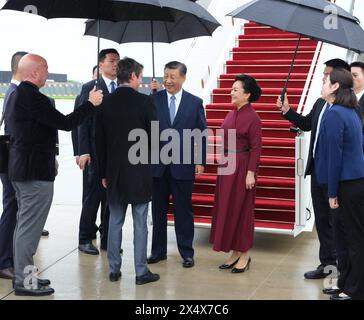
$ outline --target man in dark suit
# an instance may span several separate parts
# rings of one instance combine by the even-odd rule
[[[106,193],[101,184],[101,180],[95,148],[95,118],[92,117],[78,128],[78,144],[79,166],[83,173],[83,185],[82,208],[79,227],[79,250],[87,254],[95,255],[99,255],[99,250],[93,245],[92,241],[95,237],[98,228],[101,236],[101,249],[107,250],[107,242],[109,211],[106,201]],[[115,91],[117,84],[116,72],[118,63],[120,59],[118,52],[114,49],[103,49],[99,55],[99,60],[101,75],[97,86],[103,91],[105,96]],[[88,92],[95,86],[95,79],[83,85],[78,102],[82,105],[87,99]],[[96,224],[97,213],[101,203],[101,223],[99,229]]]
[[[202,100],[182,89],[183,84],[186,78],[187,68],[183,63],[173,61],[166,65],[164,71],[164,85],[166,89],[151,95],[157,110],[157,114],[161,133],[166,134],[170,137],[175,133],[178,139],[160,142],[161,157],[158,164],[153,165],[153,191],[152,202],[153,234],[151,255],[148,259],[149,264],[156,263],[167,258],[167,216],[170,195],[172,195],[176,237],[179,252],[183,260],[182,266],[187,268],[194,266],[194,251],[193,247],[194,225],[192,206],[192,188],[195,177],[195,173],[199,174],[203,173],[206,160],[206,136],[202,138],[202,135],[206,134],[206,119]],[[201,133],[200,139],[185,139],[184,130],[195,130]],[[194,150],[195,142],[198,144],[198,154]],[[168,155],[163,152],[169,149]]]
[[[354,91],[356,95],[358,102],[359,105],[364,115],[364,62],[358,61],[350,64],[351,72],[353,77],[354,85]]]
[[[136,279],[136,284],[140,285],[159,280],[159,275],[151,273],[147,266],[147,237],[148,233],[147,224],[148,203],[151,199],[152,191],[152,177],[150,163],[151,122],[157,120],[155,108],[150,97],[137,92],[139,86],[142,82],[142,76],[143,66],[131,58],[125,58],[119,61],[117,75],[120,86],[115,92],[105,97],[101,110],[97,113],[96,128],[96,141],[97,153],[103,185],[107,189],[108,203],[110,210],[110,219],[107,251],[110,269],[109,281],[118,281],[122,275],[120,271],[122,262],[120,254],[120,248],[122,240],[122,229],[128,204],[132,206],[134,229],[134,255]],[[137,129],[146,140],[137,143],[141,146],[138,152],[133,153],[134,140],[129,137]],[[146,158],[142,160],[145,154]]]
[[[79,165],[79,161],[78,144],[78,128],[72,130],[71,135],[73,149],[73,153],[75,157],[76,164]],[[93,67],[92,72],[92,80],[96,80],[97,78],[97,65]],[[75,100],[74,107],[74,111],[80,104],[79,99],[80,101],[80,95],[77,95]]]
[[[14,277],[13,262],[13,238],[16,221],[16,214],[18,210],[17,201],[15,195],[15,191],[9,179],[7,174],[0,174],[0,176],[3,186],[3,212],[0,219],[0,278],[11,279]],[[11,61],[12,79],[9,87],[6,93],[3,105],[3,116],[8,104],[9,98],[13,93],[22,80],[21,76],[18,71],[18,64],[20,60],[27,52],[18,51],[13,55]],[[11,130],[5,120],[4,125],[5,129],[4,130],[5,134],[11,135]],[[49,232],[46,230],[42,230],[42,236],[48,236]],[[54,100],[51,99],[52,103],[55,108]],[[57,151],[58,149],[58,138],[57,140]]]
[[[18,210],[17,202],[15,196],[15,191],[9,179],[7,174],[2,174],[0,175],[3,186],[3,212],[0,221],[0,278],[11,279],[14,277],[13,246],[13,238],[16,221],[16,214]],[[12,57],[11,61],[12,79],[9,87],[6,93],[3,105],[3,115],[7,108],[9,99],[21,81],[21,76],[18,71],[18,66],[19,60],[28,52],[16,52]],[[4,124],[4,130],[5,134],[10,135],[11,131],[6,121]]]
[[[36,252],[40,237],[49,212],[53,195],[53,187],[56,171],[56,149],[57,129],[69,131],[77,126],[94,112],[96,106],[101,104],[103,95],[94,88],[90,93],[89,100],[72,113],[66,116],[56,110],[49,99],[38,90],[45,85],[48,75],[48,66],[45,59],[37,55],[27,54],[19,62],[19,71],[23,80],[10,97],[5,115],[12,131],[10,145],[8,174],[16,192],[16,196],[18,203],[17,223],[14,236],[14,269],[15,273],[14,284],[15,295],[38,296],[53,294],[54,290],[48,286],[51,282],[46,279],[40,279],[36,277],[37,269],[34,265],[33,256]]]
[[[324,267],[331,266],[336,266],[338,261],[339,265],[338,269],[340,270],[340,263],[346,261],[346,249],[340,250],[335,244],[333,223],[336,223],[333,218],[335,216],[340,217],[339,211],[334,212],[330,209],[327,192],[327,186],[320,185],[317,181],[314,168],[315,161],[314,160],[316,145],[319,133],[322,116],[328,106],[325,100],[318,98],[310,112],[306,116],[299,114],[289,107],[288,99],[286,98],[283,105],[279,97],[277,101],[277,106],[282,112],[283,117],[304,131],[311,131],[310,143],[305,176],[311,175],[311,193],[313,206],[315,217],[316,228],[320,244],[319,254],[320,264],[315,270],[309,271],[304,274],[305,279],[321,279],[325,277],[334,270]],[[340,59],[333,59],[325,62],[323,83],[333,69],[343,69],[350,70],[349,65],[344,61]]]

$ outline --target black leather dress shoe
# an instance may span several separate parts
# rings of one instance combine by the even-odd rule
[[[47,287],[39,287],[36,289],[27,289],[21,286],[15,286],[15,295],[20,296],[44,296],[53,294],[55,292],[53,288]]]
[[[154,264],[160,262],[158,261],[166,260],[167,258],[167,256],[154,257],[150,256],[147,260],[147,263],[150,264]]]
[[[190,268],[194,266],[194,262],[193,258],[187,258],[183,260],[182,266],[185,268]]]
[[[87,253],[85,254],[95,255],[99,255],[99,251],[92,243],[88,243],[86,244],[80,244],[78,247],[78,249],[82,252]]]
[[[321,291],[325,294],[330,295],[338,294],[342,292],[342,290],[338,288],[325,288]]]
[[[238,259],[231,264],[223,264],[219,266],[219,269],[223,269],[222,270],[226,269],[230,269],[239,261],[240,257]]]
[[[12,268],[6,268],[1,270],[0,271],[0,278],[12,280],[11,279],[15,278],[14,277],[14,269]]]
[[[323,279],[327,277],[332,271],[332,269],[328,269],[325,273],[325,266],[323,265],[319,265],[316,270],[309,271],[304,274],[304,277],[307,279]]]
[[[110,273],[109,278],[109,279],[111,282],[115,282],[119,280],[121,277],[121,273],[120,271],[116,273]]]
[[[148,270],[149,271],[145,274],[141,276],[136,276],[136,284],[138,285],[142,285],[150,282],[154,282],[159,280],[160,278],[159,274],[155,274]]]
[[[340,296],[340,294],[335,294],[331,296],[330,295],[330,300],[341,301],[351,300],[353,299],[349,296]]]
[[[49,236],[49,231],[45,230],[42,231],[42,236]]]

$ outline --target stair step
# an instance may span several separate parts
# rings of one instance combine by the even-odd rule
[[[298,37],[286,38],[285,38],[280,35],[273,37],[268,38],[270,37],[257,38],[259,37],[251,38],[247,38],[243,35],[238,37],[238,42],[237,42],[239,47],[248,46],[256,48],[257,47],[265,46],[288,45],[297,45],[298,39]],[[305,38],[300,41],[298,48],[299,51],[301,46],[313,46],[317,44],[317,41],[306,38]]]
[[[263,52],[269,53],[274,52],[289,52],[294,53],[296,49],[296,45],[288,45],[290,44],[282,45],[275,45],[267,46],[253,47],[245,44],[244,46],[239,47],[234,47],[231,52],[251,52],[251,51],[256,53]],[[316,43],[315,45],[308,45],[300,46],[298,52],[298,53],[303,52],[315,52],[317,47]]]
[[[273,209],[294,210],[295,208],[295,202],[291,200],[283,200],[265,199],[261,199],[257,198],[255,203],[255,207],[258,208]],[[192,201],[193,205],[200,205],[213,207],[214,203],[214,196],[212,195],[199,195],[193,194],[192,197]]]
[[[259,81],[260,80],[274,80],[272,79],[284,80],[288,77],[286,73],[268,73],[264,72],[266,73],[250,73],[250,75]],[[306,80],[307,78],[307,74],[303,73],[291,73],[290,79],[297,80]],[[233,80],[239,75],[238,73],[232,74],[234,73],[230,73],[228,74],[221,74],[219,77],[220,80]]]
[[[277,35],[276,33],[267,33],[263,34],[243,34],[238,36],[238,39],[251,39],[253,40],[258,39],[256,40],[265,39],[271,39],[269,38],[278,39],[292,39],[297,40],[299,39],[299,35],[294,33],[285,33]],[[312,40],[310,37],[306,36],[302,36],[301,41],[306,40]]]
[[[279,121],[283,119],[281,112],[279,110],[273,111],[263,111],[257,110],[257,113],[262,120],[266,120]],[[210,119],[221,119],[223,120],[230,111],[228,110],[208,110],[207,108],[206,113],[206,117]]]
[[[233,73],[244,74],[244,73],[248,74],[256,72],[284,73],[288,74],[290,67],[290,63],[284,64],[263,64],[262,61],[254,65],[250,63],[250,61],[239,60],[239,63],[234,62],[228,63],[225,66],[226,73]],[[292,69],[292,73],[308,73],[310,68],[311,64],[299,64],[295,63]]]
[[[272,110],[274,110],[278,96],[280,96],[283,89],[279,88],[273,88],[271,89],[276,91],[267,91],[267,90],[263,88],[263,92],[259,100],[258,99],[259,103],[266,104],[271,104]],[[218,92],[220,91],[215,92],[215,89],[212,95],[212,102],[215,103],[227,103],[231,102],[230,90],[225,90],[229,92]],[[296,88],[289,88],[288,91],[288,95],[290,103],[298,105],[299,102],[301,98],[301,94],[296,94],[295,89]]]
[[[285,178],[287,179],[269,178],[258,177],[257,182],[257,186],[262,187],[266,187],[287,188],[295,188],[295,179],[293,179]],[[210,175],[204,174],[197,177],[196,178],[195,182],[197,183],[212,184],[216,184],[217,175]]]
[[[217,103],[213,104],[210,104],[206,105],[206,110],[232,110],[236,108],[235,104],[229,103]],[[257,111],[275,111],[277,110],[275,104],[267,104],[256,102],[253,104],[253,108]],[[298,106],[297,104],[293,104],[289,103],[292,109],[297,110]]]
[[[263,88],[263,94],[268,95],[274,95],[276,96],[282,93],[282,89],[278,88]],[[287,92],[288,96],[296,95],[301,96],[303,89],[304,88],[288,88]],[[230,95],[231,90],[227,88],[219,88],[213,90],[213,94],[219,94]]]
[[[291,148],[295,148],[295,140],[293,139],[262,139],[262,143],[263,147],[280,147]],[[208,138],[208,142],[212,144],[221,144],[222,140],[223,139],[219,136],[209,136]]]

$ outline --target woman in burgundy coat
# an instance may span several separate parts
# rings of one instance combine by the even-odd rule
[[[236,167],[232,174],[219,171],[215,193],[215,202],[212,214],[213,215],[210,241],[213,245],[213,250],[217,251],[232,252],[231,256],[227,259],[225,263],[219,266],[220,269],[232,269],[232,273],[241,273],[249,268],[250,261],[249,250],[253,247],[254,229],[254,212],[256,188],[256,179],[261,151],[262,132],[260,119],[250,103],[258,100],[261,95],[261,90],[255,79],[247,75],[239,75],[235,79],[231,92],[232,103],[236,106],[225,118],[222,127],[224,134],[224,154],[229,160],[235,161]],[[235,149],[228,148],[228,133],[230,129],[235,129],[236,145]]]

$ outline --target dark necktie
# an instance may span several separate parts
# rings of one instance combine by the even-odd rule
[[[172,95],[170,105],[169,107],[170,119],[172,126],[173,124],[173,122],[175,117],[176,109],[176,105],[175,100],[176,102],[176,98],[177,97],[173,96]]]
[[[115,81],[111,81],[110,86],[110,93],[112,93],[116,90],[116,86]]]

